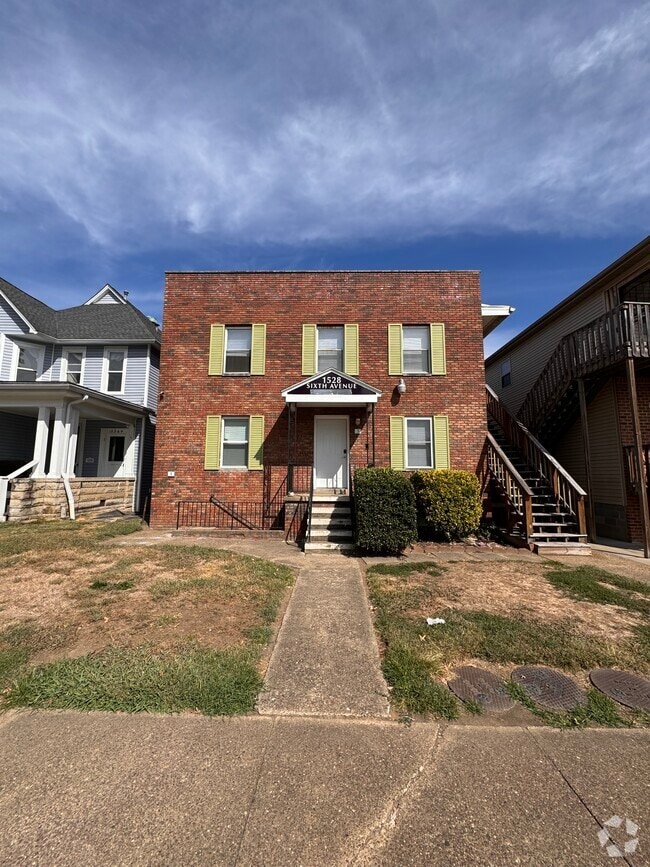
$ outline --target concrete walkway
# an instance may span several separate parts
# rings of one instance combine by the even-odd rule
[[[8,867],[88,865],[184,865],[252,865],[256,867],[396,865],[576,867],[613,864],[650,865],[650,731],[597,730],[562,732],[539,728],[414,724],[409,728],[392,721],[267,717],[216,719],[202,717],[23,711],[0,716],[0,864]],[[640,827],[637,853],[626,860],[606,857],[597,840],[604,823],[614,815],[633,820]]]
[[[389,712],[388,691],[380,669],[379,655],[360,567],[357,561],[342,556],[309,554],[303,561],[277,639],[266,675],[264,687],[257,703],[260,714],[334,716],[387,717]]]

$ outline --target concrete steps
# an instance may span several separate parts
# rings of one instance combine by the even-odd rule
[[[313,498],[310,524],[311,530],[310,537],[304,546],[305,552],[314,551],[344,551],[354,549],[350,500],[348,495],[333,495],[329,497],[319,496]]]

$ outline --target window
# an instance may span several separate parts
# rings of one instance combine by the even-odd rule
[[[225,367],[225,373],[242,373],[249,374],[251,369],[251,356],[252,330],[250,326],[245,327],[226,327],[226,334]]]
[[[501,364],[501,386],[504,387],[511,385],[511,363],[509,358]]]
[[[317,331],[317,372],[322,372],[331,368],[344,371],[344,330],[343,326],[318,326]]]
[[[62,374],[66,382],[77,384],[81,384],[82,380],[82,372],[84,356],[83,350],[68,349],[64,351],[62,366]]]
[[[432,451],[431,418],[407,418],[406,422],[407,468],[433,468]]]
[[[106,354],[106,367],[107,371],[106,386],[106,391],[110,393],[121,393],[124,389],[124,376],[127,353],[125,349],[109,349]]]
[[[235,468],[247,468],[248,462],[249,417],[224,417],[223,422],[222,457],[220,466]]]
[[[18,357],[16,373],[16,381],[21,382],[34,382],[42,372],[43,350],[41,347],[36,347],[25,345],[19,345]]]
[[[405,374],[430,373],[430,326],[403,326],[403,370]]]
[[[125,436],[111,436],[109,440],[108,449],[108,462],[116,462],[123,463],[125,452]]]

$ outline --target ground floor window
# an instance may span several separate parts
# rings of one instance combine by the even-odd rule
[[[224,417],[222,429],[222,452],[221,467],[248,468],[249,417]]]
[[[430,418],[406,418],[407,465],[408,469],[433,468],[432,451],[432,430]]]

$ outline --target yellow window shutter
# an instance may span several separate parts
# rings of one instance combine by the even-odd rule
[[[225,326],[222,324],[211,324],[209,356],[209,375],[221,375],[223,372],[225,335]]]
[[[404,416],[390,416],[390,461],[392,469],[401,470],[405,469],[404,438]]]
[[[248,470],[263,470],[263,465],[264,420],[264,416],[258,415],[250,416],[249,425]]]
[[[388,324],[388,369],[389,375],[399,375],[403,373],[402,338],[402,324]]]
[[[449,425],[448,416],[442,415],[437,415],[433,417],[434,440],[434,465],[435,469],[450,469],[449,433]]]
[[[359,326],[356,324],[345,324],[344,329],[344,373],[355,376],[359,374]]]
[[[220,468],[221,436],[221,416],[207,416],[206,423],[205,448],[205,453],[204,468],[210,470],[216,470]]]
[[[431,360],[431,374],[443,375],[446,374],[445,328],[444,323],[430,323],[430,330]]]
[[[266,324],[252,324],[251,355],[251,374],[256,375],[265,375],[265,369],[266,331]]]
[[[316,360],[317,344],[317,326],[314,324],[303,324],[302,349],[302,374],[308,376],[316,373],[317,364]]]

